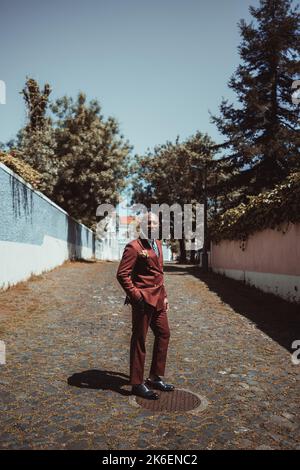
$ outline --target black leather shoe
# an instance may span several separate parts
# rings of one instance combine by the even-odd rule
[[[151,380],[149,377],[146,381],[147,385],[149,385],[149,386],[162,391],[168,391],[166,392],[172,391],[175,389],[174,385],[165,383],[161,378],[157,376],[158,377],[154,380]]]
[[[150,399],[158,399],[159,397],[159,395],[151,390],[144,384],[139,384],[137,385],[133,385],[132,388],[132,393],[143,398]]]

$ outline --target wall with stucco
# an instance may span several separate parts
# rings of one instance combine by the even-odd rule
[[[95,234],[88,228],[72,219],[67,212],[41,193],[33,189],[31,185],[27,183],[6,166],[0,162],[0,288],[6,288],[16,283],[27,279],[33,274],[40,274],[57,266],[69,259],[91,259],[95,254]]]
[[[223,240],[218,244],[212,243],[211,250],[211,266],[214,271],[239,280],[242,280],[261,289],[266,292],[270,292],[293,302],[300,302],[300,224],[290,224],[285,234],[277,230],[267,229],[256,233],[249,237],[245,245],[245,250],[242,250],[239,241]]]

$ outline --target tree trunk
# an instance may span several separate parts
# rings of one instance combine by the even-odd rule
[[[179,240],[180,250],[180,262],[186,262],[186,255],[185,240],[186,239],[182,238]]]

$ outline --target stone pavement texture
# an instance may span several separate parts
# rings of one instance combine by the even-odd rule
[[[101,262],[67,262],[60,267],[0,293],[0,339],[5,341],[7,353],[6,364],[0,366],[0,448],[5,449],[293,449],[300,449],[299,412],[299,389],[300,367],[291,362],[291,342],[299,338],[300,308],[237,282],[212,273],[202,275],[195,266],[165,265],[166,284],[170,303],[169,319],[171,331],[166,378],[179,387],[206,397],[210,405],[198,416],[185,412],[159,413],[132,406],[128,381],[128,360],[131,325],[130,307],[123,305],[124,295],[115,278],[117,263]],[[149,330],[147,368],[149,367],[153,337]]]

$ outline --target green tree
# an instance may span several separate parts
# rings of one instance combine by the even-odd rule
[[[214,182],[213,175],[215,171],[212,166],[212,158],[214,153],[211,149],[213,143],[207,134],[197,133],[181,143],[178,137],[174,143],[169,141],[165,144],[156,146],[152,152],[148,151],[146,155],[142,156],[137,156],[133,169],[134,176],[132,180],[133,194],[133,203],[141,203],[150,208],[152,203],[172,205],[178,203],[181,207],[185,204],[203,203],[203,183],[206,172],[208,186]],[[181,261],[185,261],[186,257],[185,242],[184,238],[179,240]]]
[[[49,97],[51,89],[49,84],[45,84],[42,91],[37,83],[33,78],[28,78],[24,87],[21,93],[25,101],[27,114],[27,123],[25,127],[20,130],[15,141],[10,142],[8,146],[16,152],[25,162],[29,164],[43,176],[40,189],[51,198],[53,189],[57,180],[58,170],[58,165],[55,157],[56,143],[51,118],[46,114],[49,103]]]
[[[229,86],[237,95],[239,105],[235,107],[223,99],[220,108],[220,117],[212,116],[212,120],[226,139],[228,154],[226,170],[227,176],[219,187],[220,194],[227,195],[225,207],[236,205],[247,200],[247,195],[255,194],[272,187],[284,179],[292,170],[300,167],[299,154],[299,106],[292,103],[292,84],[299,76],[299,24],[300,16],[298,7],[292,8],[292,0],[261,0],[258,8],[250,7],[250,12],[255,20],[248,24],[242,19],[239,24],[242,40],[239,51],[242,62],[229,81]]]
[[[50,108],[56,117],[55,126],[56,153],[59,163],[59,175],[53,191],[53,196],[56,202],[78,220],[92,228],[96,228],[96,209],[99,204],[106,203],[116,204],[120,193],[125,186],[128,167],[129,156],[131,149],[129,144],[119,132],[119,128],[116,120],[110,117],[106,120],[102,117],[100,104],[95,99],[88,104],[84,94],[80,93],[76,100],[66,97],[57,100]]]

